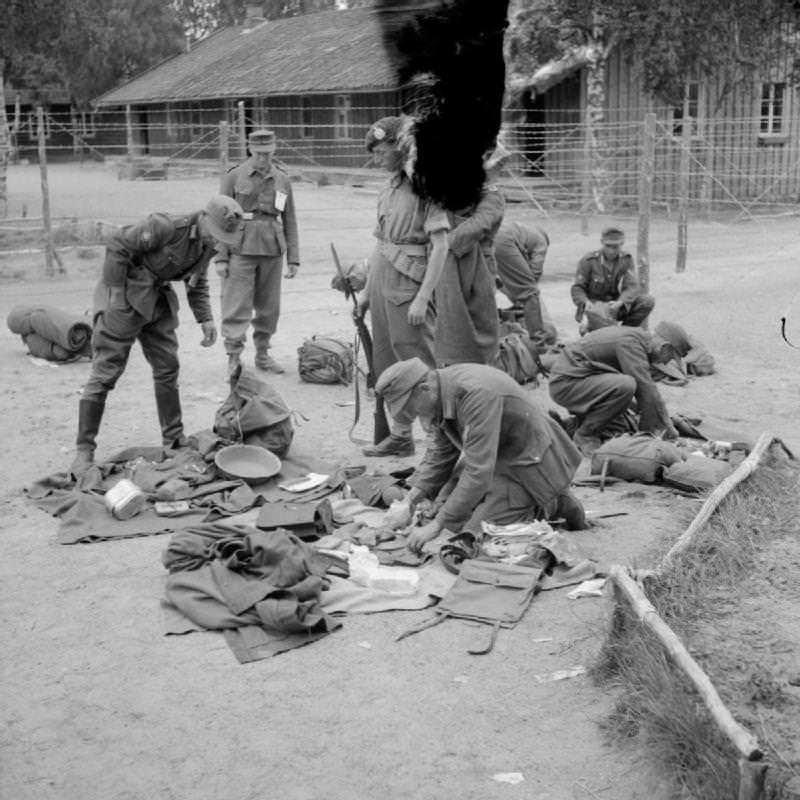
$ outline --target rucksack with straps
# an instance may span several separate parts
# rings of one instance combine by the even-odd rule
[[[520,325],[516,323],[503,323],[499,342],[498,351],[492,365],[505,372],[521,385],[536,380],[537,376],[542,370],[538,360],[538,354],[536,346],[531,340],[526,330]]]
[[[330,337],[316,335],[309,339],[305,340],[298,350],[298,371],[302,380],[307,382],[331,384],[338,383],[349,384],[353,377],[354,357],[352,344]]]

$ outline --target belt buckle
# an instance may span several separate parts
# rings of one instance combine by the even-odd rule
[[[243,220],[252,220],[256,217],[255,216],[253,212],[243,212],[242,216]]]

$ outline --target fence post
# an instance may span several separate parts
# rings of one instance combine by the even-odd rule
[[[650,279],[649,240],[655,154],[656,116],[653,112],[645,114],[642,137],[642,153],[640,167],[639,190],[639,213],[637,237],[637,251],[636,258],[638,279],[645,293],[649,293]],[[647,321],[643,324],[646,328]]]
[[[228,171],[229,153],[229,125],[227,121],[221,120],[219,124],[219,151],[220,173],[224,174]]]
[[[133,157],[134,141],[133,132],[132,111],[130,105],[126,105],[125,108],[126,136],[126,144],[127,160],[132,161]]]
[[[237,105],[238,109],[238,133],[241,150],[241,158],[243,161],[246,157],[247,151],[246,117],[245,114],[245,105],[244,101],[238,101]]]
[[[0,217],[6,217],[8,208],[7,197],[7,170],[9,161],[10,147],[10,141],[9,130],[7,122],[5,105],[4,70],[4,59],[0,56]]]
[[[688,239],[688,209],[690,189],[690,160],[692,119],[684,112],[681,140],[679,187],[679,209],[678,218],[676,272],[681,273],[685,271]]]
[[[36,106],[37,122],[38,156],[40,169],[42,198],[42,213],[44,232],[45,254],[45,275],[51,278],[54,274],[53,263],[53,253],[48,180],[46,156],[46,144],[44,120],[44,114],[42,106]]]
[[[591,190],[591,135],[588,117],[584,120],[583,131],[584,135],[583,146],[583,173],[581,189],[581,211],[580,226],[581,234],[585,236],[589,234],[588,225]]]

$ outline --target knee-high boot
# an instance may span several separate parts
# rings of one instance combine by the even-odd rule
[[[156,384],[155,393],[157,408],[162,434],[162,445],[169,447],[181,447],[186,445],[186,438],[183,431],[181,402],[178,387],[166,387]]]
[[[94,463],[94,454],[96,447],[96,439],[104,412],[105,398],[99,400],[93,399],[80,399],[79,404],[78,432],[76,439],[76,456],[70,468],[71,475],[79,476],[86,472]]]

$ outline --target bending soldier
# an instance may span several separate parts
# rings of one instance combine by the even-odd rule
[[[677,434],[671,422],[663,399],[651,375],[650,363],[666,363],[682,351],[679,343],[637,328],[615,326],[601,328],[588,333],[579,340],[565,347],[550,369],[549,392],[552,400],[579,418],[580,423],[573,437],[574,442],[584,455],[589,456],[599,447],[604,429],[628,409],[635,398],[639,430],[674,438]]]
[[[108,393],[113,390],[127,364],[131,348],[137,338],[153,372],[156,402],[164,446],[185,446],[178,382],[179,366],[176,330],[178,323],[178,298],[170,283],[179,279],[185,283],[188,302],[203,333],[202,346],[209,347],[215,343],[217,334],[211,309],[207,278],[208,263],[215,252],[216,242],[233,242],[241,234],[242,208],[229,197],[214,196],[204,210],[181,216],[153,213],[138,224],[125,227],[112,238],[107,247],[103,271],[94,294],[95,317],[92,340],[93,354],[91,373],[80,400],[76,455],[70,471],[79,476],[93,464],[96,441]]]
[[[479,538],[482,534],[481,521],[503,524],[532,520],[538,516],[563,516],[571,530],[585,527],[585,514],[580,502],[569,489],[581,457],[561,427],[535,406],[527,394],[511,377],[493,367],[479,364],[458,364],[433,371],[417,357],[393,364],[383,372],[375,387],[385,397],[391,416],[404,421],[418,416],[429,433],[428,446],[423,460],[409,481],[413,488],[408,499],[413,506],[426,496],[432,499],[453,476],[457,461],[462,465],[454,487],[433,521],[412,530],[407,546],[417,550],[444,530],[471,533]]]

